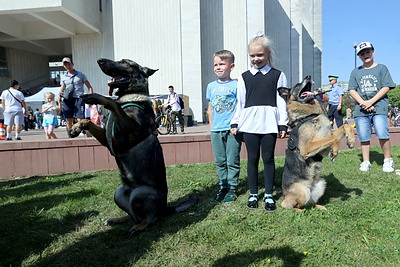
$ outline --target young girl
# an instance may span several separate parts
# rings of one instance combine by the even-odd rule
[[[59,108],[54,100],[55,96],[54,94],[50,92],[46,92],[44,95],[45,101],[46,103],[42,105],[43,120],[43,124],[42,125],[45,131],[46,137],[46,139],[57,139],[57,137],[54,132],[55,127],[58,125],[57,114],[57,110],[58,112]]]
[[[278,95],[277,88],[282,87],[287,87],[287,83],[285,74],[271,66],[272,62],[270,43],[269,39],[265,36],[260,34],[251,40],[248,46],[248,51],[252,67],[247,71],[242,74],[238,81],[237,89],[238,100],[236,112],[231,122],[231,132],[235,134],[240,131],[243,135],[248,155],[248,168],[247,170],[250,194],[247,205],[250,208],[258,208],[258,166],[260,155],[260,147],[264,168],[264,177],[265,187],[264,202],[266,211],[273,211],[277,208],[272,195],[275,175],[274,152],[277,136],[284,138],[286,134],[288,120],[285,101]]]

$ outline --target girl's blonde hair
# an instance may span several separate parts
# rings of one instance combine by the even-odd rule
[[[268,56],[267,60],[268,64],[272,66],[273,51],[271,47],[272,45],[272,41],[266,36],[265,36],[263,32],[258,32],[256,36],[251,39],[248,45],[248,51],[250,47],[256,45],[260,45],[267,51],[268,55]]]
[[[53,99],[55,98],[55,94],[51,92],[45,92],[44,95],[45,99],[49,97]]]

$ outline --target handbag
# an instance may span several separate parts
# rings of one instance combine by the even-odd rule
[[[73,93],[75,88],[74,87],[74,75],[72,78],[71,84],[67,85],[63,92],[63,98],[67,100],[72,99],[73,97]]]

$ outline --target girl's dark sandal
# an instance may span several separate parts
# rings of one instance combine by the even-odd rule
[[[264,201],[267,199],[272,199],[273,201],[273,203],[265,202],[265,210],[268,211],[275,211],[276,209],[276,205],[275,200],[271,197],[266,197],[265,196]]]
[[[258,208],[258,199],[256,200],[250,201],[251,196],[250,196],[248,201],[247,203],[247,207],[251,209],[255,209]]]

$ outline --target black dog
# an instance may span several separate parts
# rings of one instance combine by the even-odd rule
[[[164,159],[162,149],[157,137],[154,133],[156,129],[154,114],[151,101],[148,96],[148,77],[157,71],[142,66],[130,60],[124,59],[118,62],[107,59],[99,59],[98,64],[103,72],[113,78],[109,83],[109,94],[112,95],[114,88],[119,90],[114,94],[118,97],[116,101],[98,94],[87,94],[82,96],[83,101],[88,104],[100,104],[110,111],[105,129],[98,127],[89,120],[82,120],[73,125],[69,133],[71,137],[77,137],[82,130],[88,130],[102,145],[107,147],[116,160],[121,173],[122,185],[116,190],[114,199],[119,208],[125,211],[128,215],[120,218],[108,219],[106,225],[125,222],[132,218],[136,224],[129,230],[129,236],[155,223],[164,216],[183,211],[197,203],[197,197],[193,195],[185,202],[174,207],[167,207],[167,196],[168,192]]]

